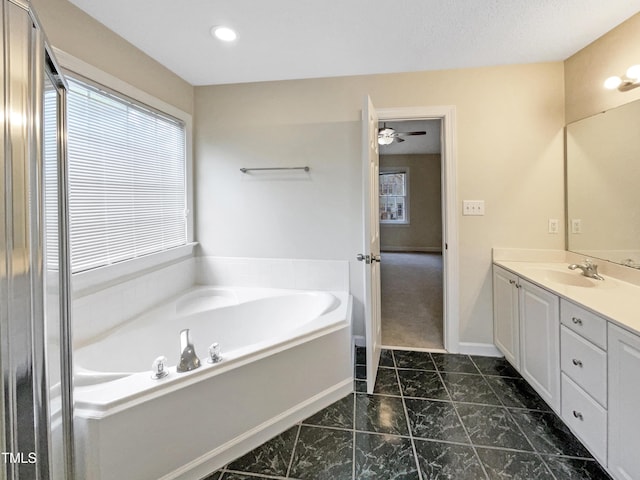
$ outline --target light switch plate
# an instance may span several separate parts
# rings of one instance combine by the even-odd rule
[[[485,214],[485,209],[484,200],[463,200],[463,215],[473,215],[480,216]]]
[[[559,220],[550,218],[549,220],[548,218],[548,233],[553,234],[558,234],[559,232]]]

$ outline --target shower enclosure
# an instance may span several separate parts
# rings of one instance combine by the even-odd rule
[[[66,206],[65,117],[65,86],[35,14],[26,0],[2,0],[0,8],[1,23],[0,73],[2,116],[0,168],[0,316],[0,421],[3,430],[0,439],[0,480],[33,479],[73,479],[72,381],[69,300],[69,273]]]

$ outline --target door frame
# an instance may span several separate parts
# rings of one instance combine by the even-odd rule
[[[443,263],[443,318],[444,348],[451,353],[459,353],[459,251],[457,205],[457,166],[455,106],[451,105],[438,106],[380,108],[376,109],[379,121],[431,120],[438,119],[442,120],[441,141],[441,165],[442,209],[442,241]]]

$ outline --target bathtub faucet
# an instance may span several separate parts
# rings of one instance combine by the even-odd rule
[[[189,338],[189,329],[183,329],[180,333],[180,346],[181,352],[180,361],[176,368],[176,372],[187,372],[199,368],[201,365],[200,360],[196,355],[194,347]]]

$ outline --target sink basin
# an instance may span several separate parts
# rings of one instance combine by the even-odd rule
[[[546,270],[545,273],[546,280],[565,285],[571,286],[591,288],[597,286],[597,283],[602,281],[588,278],[577,273],[573,273],[554,270]]]

